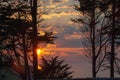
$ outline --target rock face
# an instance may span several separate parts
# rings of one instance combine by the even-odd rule
[[[0,80],[22,80],[20,76],[14,71],[10,68],[6,67],[2,67],[1,69],[0,67]]]

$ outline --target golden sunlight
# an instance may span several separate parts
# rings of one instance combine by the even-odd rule
[[[38,69],[41,70],[43,68],[39,65],[38,64]]]
[[[37,55],[40,56],[42,52],[42,50],[41,49],[37,49]]]

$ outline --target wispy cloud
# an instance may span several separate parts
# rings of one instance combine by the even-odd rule
[[[70,16],[77,15],[77,13],[75,12],[53,12],[55,13],[51,13],[47,15],[45,15],[41,16],[45,19],[52,19],[57,18],[66,17],[66,18]]]
[[[82,38],[80,33],[74,32],[72,33],[74,34],[67,34],[64,36],[66,40],[79,39],[81,39]]]
[[[44,52],[45,53],[49,54],[47,53],[51,54],[49,53],[56,55],[58,55],[62,57],[63,56],[69,56],[74,54],[75,55],[85,55],[81,52],[83,52],[83,48],[57,48],[53,49],[45,49]]]

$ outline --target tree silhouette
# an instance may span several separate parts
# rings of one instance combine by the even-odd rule
[[[40,64],[41,69],[39,70],[38,71],[38,78],[41,79],[68,79],[72,78],[72,75],[70,75],[74,72],[70,71],[69,71],[71,67],[67,64],[62,63],[65,61],[59,59],[59,57],[57,56],[55,57],[51,57],[48,61],[46,58],[42,57],[41,62],[41,66]]]
[[[96,77],[97,74],[100,70],[106,55],[105,50],[107,45],[105,45],[109,42],[107,42],[109,38],[109,36],[107,35],[103,35],[103,31],[102,28],[106,25],[107,25],[105,17],[105,15],[104,11],[107,9],[102,6],[106,3],[104,1],[100,0],[76,0],[80,3],[75,5],[74,5],[76,12],[77,10],[80,15],[76,18],[71,20],[81,25],[82,24],[82,26],[80,26],[80,27],[82,34],[84,34],[83,38],[84,44],[83,44],[85,47],[84,46],[85,54],[91,61],[92,65],[92,76],[95,77]]]
[[[5,21],[0,23],[5,25],[0,25],[4,28],[0,30],[4,31],[0,33],[2,33],[1,36],[2,37],[7,39],[3,39],[2,44],[4,44],[5,49],[7,52],[7,53],[12,55],[14,59],[14,60],[19,66],[23,65],[22,60],[24,60],[25,69],[25,74],[26,76],[24,77],[26,77],[28,73],[29,73],[31,72],[27,72],[26,71],[28,71],[29,67],[27,57],[27,49],[25,49],[29,46],[26,43],[26,42],[29,44],[27,39],[27,41],[25,40],[25,39],[29,37],[29,41],[30,39],[30,36],[28,36],[28,30],[30,27],[30,22],[23,18],[21,20],[21,14],[23,14],[25,10],[23,10],[25,9],[25,5],[23,3],[21,6],[17,6],[21,4],[18,4],[16,5],[15,3],[17,2],[13,2],[5,1],[7,5],[4,5],[4,3],[2,7],[1,5],[1,19],[5,19],[3,20]],[[16,15],[18,14],[16,13],[22,13],[20,14]],[[27,37],[25,36],[23,35],[27,35]],[[24,9],[22,7],[24,6]],[[6,11],[10,10],[9,11],[9,12]],[[16,16],[20,15],[19,16],[19,17]],[[27,69],[26,67],[27,64]],[[2,2],[0,3],[2,4]],[[24,41],[25,41],[26,41],[25,43]],[[19,49],[19,53],[18,51]],[[15,59],[14,57],[15,55]],[[12,17],[13,16],[15,17]],[[21,57],[22,56],[24,57]]]
[[[31,51],[32,51],[34,39],[32,38],[34,37],[33,33],[32,24],[31,20],[28,19],[30,16],[31,15],[29,10],[30,10],[31,7],[29,5],[25,4],[27,2],[22,1],[21,3],[21,1],[16,4],[16,0],[15,2],[11,1],[9,3],[9,0],[7,1],[1,1],[0,4],[0,28],[1,26],[0,31],[0,52],[3,53],[4,53],[3,50],[12,56],[16,64],[20,66],[24,65],[25,69],[25,76],[26,78],[24,79],[27,79],[26,75],[30,77],[29,66],[28,52]],[[47,32],[46,31],[45,36],[38,36],[37,34],[37,39],[39,39],[39,42],[52,43],[53,43],[55,37],[53,37],[52,33]],[[7,4],[6,6],[4,3],[4,2]]]
[[[114,67],[116,63],[116,60],[118,60],[117,57],[116,48],[118,44],[119,46],[119,38],[120,40],[119,36],[120,38],[119,34],[120,35],[119,31],[120,27],[119,28],[120,24],[119,26],[120,22],[119,21],[120,17],[119,12],[120,14],[120,2],[117,0],[107,0],[103,1],[106,2],[106,6],[105,4],[106,8],[105,13],[107,13],[105,17],[107,17],[105,18],[109,20],[106,22],[110,23],[108,25],[103,27],[104,33],[104,34],[108,34],[110,37],[109,41],[108,41],[111,47],[111,51],[107,51],[109,52],[109,59],[108,59],[110,62],[110,77],[114,77],[114,71],[115,67]],[[112,5],[111,6],[111,7],[108,6]]]

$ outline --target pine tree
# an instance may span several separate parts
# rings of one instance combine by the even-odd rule
[[[72,75],[70,75],[74,72],[70,71],[70,67],[71,68],[68,64],[64,64],[64,61],[59,59],[59,57],[57,56],[55,57],[51,57],[51,58],[47,60],[46,58],[42,57],[40,66],[41,68],[42,69],[38,70],[38,78],[41,79],[68,79],[72,78]]]

